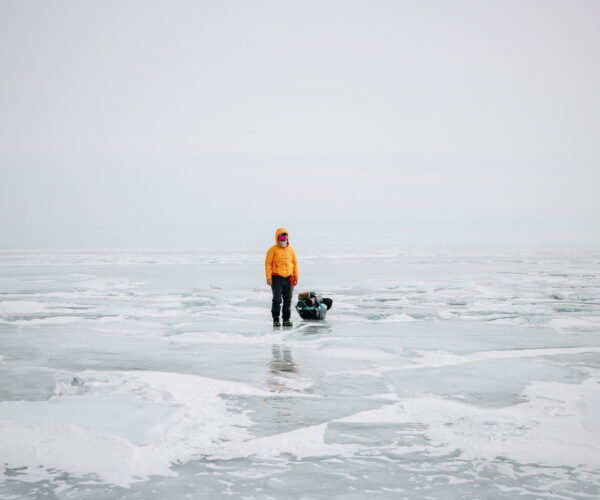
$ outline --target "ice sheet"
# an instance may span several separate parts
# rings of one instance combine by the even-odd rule
[[[517,494],[528,497],[593,498],[600,496],[600,252],[562,251],[439,253],[393,251],[310,255],[299,251],[304,275],[296,292],[313,289],[333,298],[335,304],[324,322],[304,322],[293,312],[293,329],[272,329],[270,317],[270,291],[263,283],[262,254],[174,252],[0,252],[0,496],[10,498],[115,498],[120,496],[174,498],[269,497],[278,498],[366,498],[377,494],[382,498],[513,498]]]
[[[6,468],[26,467],[31,471],[27,479],[32,480],[47,476],[47,469],[57,469],[82,477],[88,474],[97,474],[101,480],[124,486],[153,474],[172,475],[171,465],[179,461],[186,461],[196,456],[211,455],[219,448],[222,441],[241,440],[247,436],[245,428],[251,424],[244,412],[231,412],[220,394],[236,394],[268,396],[269,392],[257,390],[245,384],[174,373],[152,372],[85,372],[73,375],[74,384],[58,380],[55,395],[46,402],[0,402],[0,455]]]
[[[442,451],[448,453],[459,450],[461,457],[471,460],[478,459],[492,460],[501,457],[523,463],[532,463],[546,465],[567,465],[594,470],[600,468],[600,419],[598,411],[600,403],[600,372],[595,374],[580,385],[545,382],[530,383],[522,392],[523,403],[500,409],[488,409],[445,399],[438,396],[429,395],[401,400],[400,402],[377,409],[359,413],[341,420],[354,423],[417,423],[426,425],[424,433],[428,440],[420,451],[434,450],[436,454]],[[415,448],[411,446],[407,451],[413,452]]]

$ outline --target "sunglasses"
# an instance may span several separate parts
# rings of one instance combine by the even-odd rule
[[[284,234],[281,234],[278,238],[279,241],[285,241],[287,237],[287,233],[282,233]]]

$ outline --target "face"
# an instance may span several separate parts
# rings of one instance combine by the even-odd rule
[[[288,237],[287,233],[282,233],[282,234],[278,236],[278,242],[281,244],[283,244],[287,242],[288,241]]]

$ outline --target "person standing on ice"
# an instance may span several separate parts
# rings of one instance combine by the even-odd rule
[[[290,320],[291,312],[291,304],[294,287],[297,283],[299,279],[299,269],[297,257],[295,251],[291,246],[289,242],[288,232],[285,228],[281,227],[276,230],[275,237],[275,245],[269,248],[266,254],[265,265],[265,272],[267,284],[271,286],[273,297],[271,310],[273,321],[273,326],[277,327],[281,326],[279,320],[282,298],[283,302],[282,318],[284,327],[292,327],[293,325]]]

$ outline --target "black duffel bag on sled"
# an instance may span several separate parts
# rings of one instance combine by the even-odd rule
[[[325,298],[313,292],[303,292],[298,295],[298,301],[295,307],[298,313],[302,319],[313,320],[321,320],[325,319],[326,313],[332,306],[332,300],[329,298]]]

